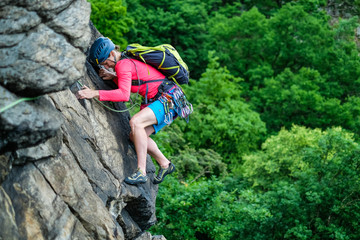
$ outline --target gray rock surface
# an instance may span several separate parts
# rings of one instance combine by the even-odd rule
[[[19,239],[19,234],[17,226],[15,219],[15,213],[12,204],[11,200],[7,194],[1,186],[0,187],[0,225],[1,233],[0,235],[2,239],[11,240]]]
[[[61,115],[54,107],[45,96],[43,96],[34,101],[28,101],[22,102],[7,110],[0,114],[0,152],[6,150],[21,148],[34,145],[40,143],[53,136],[57,133],[63,121]],[[22,99],[6,89],[0,86],[0,108],[4,107],[20,99]]]
[[[76,1],[22,1],[18,3],[14,1],[0,8],[0,47],[0,83],[9,90],[21,96],[36,96],[65,89],[68,85],[81,78],[84,74],[84,67],[83,63],[86,57],[81,50],[88,46],[90,33],[88,26],[90,11],[90,4],[84,0]],[[63,2],[66,5],[59,5]],[[60,14],[56,14],[58,10]]]
[[[151,184],[156,170],[149,156],[147,162],[148,183],[137,186],[131,186],[124,183],[124,178],[132,173],[137,167],[136,152],[128,137],[130,131],[129,122],[130,116],[128,112],[120,113],[111,112],[94,100],[77,100],[74,93],[77,89],[75,82],[79,81],[91,88],[106,89],[112,88],[100,79],[90,64],[86,62],[86,52],[91,44],[100,34],[89,22],[90,4],[84,0],[36,0],[14,1],[5,0],[0,2],[0,109],[25,97],[38,98],[21,102],[0,113],[0,239],[166,239],[162,236],[153,236],[145,230],[156,223],[155,204],[158,186]],[[119,109],[125,109],[124,103],[115,103],[112,107]]]

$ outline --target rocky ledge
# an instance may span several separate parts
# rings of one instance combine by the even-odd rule
[[[166,239],[162,236],[153,236],[145,230],[156,223],[155,206],[157,187],[150,182],[137,187],[123,183],[123,178],[133,172],[136,167],[136,154],[133,146],[128,138],[130,113],[116,113],[108,110],[95,101],[77,100],[73,92],[76,91],[78,81],[92,88],[110,89],[98,76],[90,64],[86,60],[86,52],[91,44],[100,34],[89,21],[91,5],[85,0],[12,1],[2,0],[0,6],[0,109],[8,108],[0,113],[0,239],[154,239]],[[148,157],[148,172],[151,180],[156,169],[152,162]],[[125,109],[124,103],[117,103],[112,106],[118,109]]]

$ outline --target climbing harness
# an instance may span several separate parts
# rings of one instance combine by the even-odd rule
[[[157,99],[163,104],[164,108],[165,118],[164,122],[169,125],[170,124],[171,124],[174,119],[173,113],[169,110],[173,108],[177,115],[186,120],[187,124],[189,121],[189,115],[193,112],[193,108],[191,103],[187,100],[185,95],[182,90],[179,86],[176,85],[167,92],[163,92],[159,98]]]
[[[11,108],[20,103],[24,101],[29,101],[38,99],[41,96],[38,96],[36,97],[22,98],[15,101],[4,107],[0,109],[0,113],[1,113]]]
[[[176,87],[174,90],[173,94],[174,108],[177,113],[180,117],[185,119],[188,124],[189,121],[189,115],[193,112],[193,108],[192,105],[187,99],[183,91],[180,87]]]
[[[148,83],[155,82],[165,81],[163,80],[165,79],[158,79],[154,80],[150,80],[146,81],[140,80],[132,80],[132,86],[139,86],[138,90],[139,92],[140,86],[141,85],[145,84],[146,86],[145,99],[144,101],[146,105],[148,102]]]
[[[164,93],[157,99],[163,104],[164,108],[164,122],[169,125],[173,122],[174,118],[173,113],[169,110],[172,109],[173,109],[172,98],[168,93]]]
[[[130,56],[127,54],[129,49],[127,49],[126,52],[121,52],[121,59],[125,58],[130,60],[134,64],[137,76],[137,80],[132,80],[132,86],[138,86],[136,97],[136,100],[139,94],[140,86],[144,84],[146,85],[145,99],[143,103],[146,104],[151,103],[158,100],[163,104],[165,112],[165,118],[164,122],[168,124],[172,122],[174,118],[173,113],[169,110],[173,108],[177,115],[185,119],[188,124],[189,120],[189,115],[193,112],[193,108],[190,102],[186,98],[184,91],[181,87],[177,82],[175,76],[178,76],[179,71],[184,68],[184,73],[182,77],[177,79],[184,81],[180,83],[188,83],[188,70],[186,65],[178,54],[175,49],[170,49],[175,51],[176,53],[172,52],[167,54],[173,58],[172,60],[177,63],[172,63],[175,67],[171,67],[167,68],[167,70],[174,69],[176,69],[175,73],[171,73],[173,74],[167,78],[163,79],[150,80],[146,81],[140,80],[137,69],[137,66]],[[159,81],[164,82],[159,86],[157,94],[152,99],[148,99],[148,83],[155,82]],[[134,107],[139,104],[136,103],[129,108],[124,110],[118,110],[111,108],[103,103],[97,99],[94,99],[108,109],[115,112],[123,112],[128,111]],[[157,69],[162,70],[166,70],[166,68],[161,68],[165,60],[165,50],[161,52],[164,55],[160,64]],[[172,91],[173,97],[169,94],[170,88]],[[144,59],[141,54],[140,58],[146,63]],[[84,86],[78,81],[82,88]],[[181,60],[181,64],[179,63],[179,59]],[[167,53],[169,49],[166,49]],[[103,66],[98,66],[101,68]],[[132,49],[136,51],[138,50]]]

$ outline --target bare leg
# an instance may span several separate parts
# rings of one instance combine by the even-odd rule
[[[162,168],[166,168],[168,167],[170,162],[163,154],[158,147],[155,141],[149,137],[148,138],[147,151],[159,164]],[[147,127],[147,133],[149,130],[148,131],[149,127],[151,130],[151,131],[149,135],[153,132],[154,132],[154,130],[152,126]]]
[[[146,133],[148,137],[147,138],[147,153],[155,159],[163,169],[168,167],[170,162],[163,154],[158,147],[155,141],[149,137],[154,131],[154,130],[153,126],[149,126],[145,128]],[[134,134],[130,133],[130,140],[134,142],[133,135]]]
[[[148,135],[145,129],[147,127],[157,123],[157,121],[155,115],[151,109],[149,108],[145,108],[139,112],[132,117],[130,121],[131,133],[131,138],[135,146],[136,152],[137,152],[138,166],[142,172],[146,175],[146,158],[148,147]]]

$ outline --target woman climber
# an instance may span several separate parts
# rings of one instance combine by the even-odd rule
[[[137,155],[137,159],[138,169],[131,176],[127,177],[124,181],[129,184],[147,183],[146,168],[146,161],[147,153],[151,155],[158,163],[160,167],[157,175],[154,179],[153,183],[158,184],[162,182],[167,174],[171,173],[175,170],[175,166],[167,159],[159,149],[155,141],[150,138],[150,134],[155,134],[165,126],[171,123],[174,118],[178,115],[173,98],[175,93],[181,90],[174,82],[170,81],[160,72],[149,65],[135,59],[123,58],[121,52],[115,50],[115,46],[111,40],[104,37],[99,37],[93,44],[90,49],[89,58],[92,63],[100,65],[99,76],[106,80],[113,80],[117,85],[119,89],[111,90],[93,90],[85,87],[77,93],[78,99],[86,99],[97,98],[101,101],[129,101],[130,97],[130,93],[138,93],[144,97],[146,101],[140,106],[140,111],[131,118],[130,123],[131,130],[130,135],[130,139],[134,143]],[[115,72],[109,71],[109,69],[115,70]]]

